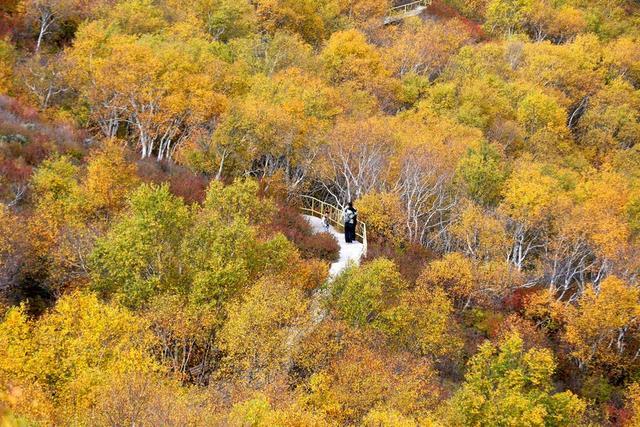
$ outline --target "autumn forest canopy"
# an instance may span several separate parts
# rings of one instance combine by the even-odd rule
[[[383,25],[391,7],[407,2],[372,0],[7,0],[0,2],[0,426],[348,426],[393,427],[430,426],[640,426],[640,2],[632,0],[434,0],[418,15]],[[316,234],[299,212],[301,194],[342,207],[352,199],[368,232],[367,256],[332,278],[328,267],[339,258],[339,243],[328,233]]]

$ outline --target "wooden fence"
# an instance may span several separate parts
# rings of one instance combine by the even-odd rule
[[[384,19],[384,25],[388,24],[404,19],[405,17],[414,16],[422,10],[432,4],[432,0],[417,0],[408,3],[392,7],[388,11],[386,16]]]
[[[302,213],[319,218],[326,215],[331,225],[336,229],[344,233],[343,211],[339,208],[314,197],[305,195],[300,195],[300,209]],[[363,256],[367,256],[367,231],[366,224],[358,220],[356,230],[356,234],[357,240],[363,244]]]

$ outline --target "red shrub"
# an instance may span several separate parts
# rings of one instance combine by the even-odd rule
[[[338,259],[340,247],[335,238],[330,233],[324,233],[314,234],[311,226],[305,218],[297,212],[295,208],[287,206],[282,206],[279,210],[271,227],[272,231],[284,234],[288,239],[294,243],[299,250],[303,258],[308,259],[317,258],[332,262]]]
[[[551,348],[552,344],[542,330],[537,327],[535,323],[523,318],[516,314],[511,314],[496,325],[489,331],[489,338],[498,342],[502,340],[511,333],[516,332],[522,337],[526,349],[535,348]]]
[[[146,159],[137,161],[137,175],[145,182],[159,184],[168,180],[168,175],[167,171],[161,169],[161,165],[153,159]]]
[[[283,233],[286,237],[293,236],[300,238],[303,236],[311,236],[313,233],[311,226],[305,218],[301,215],[298,212],[295,208],[288,206],[281,206],[279,209],[274,221],[273,227],[278,231]]]
[[[183,198],[188,203],[203,202],[209,185],[209,180],[204,176],[195,174],[187,169],[170,162],[159,162],[153,158],[143,159],[138,161],[138,175],[144,182],[151,182],[155,184],[168,183],[172,193]]]
[[[78,158],[84,156],[83,136],[68,124],[49,120],[45,117],[41,117],[35,109],[25,105],[16,99],[0,95],[0,136],[2,140],[2,153],[5,158],[12,159],[22,158],[29,166],[37,166],[54,152],[65,154]]]
[[[451,19],[457,19],[462,22],[474,39],[479,40],[486,40],[487,37],[480,24],[462,15],[458,10],[441,0],[434,0],[428,8],[426,14],[426,15],[430,17],[448,20]]]
[[[181,197],[188,203],[203,202],[205,197],[208,184],[208,180],[205,178],[184,170],[185,171],[180,171],[171,177],[170,182],[170,189],[172,193]]]
[[[46,146],[42,144],[36,143],[32,143],[25,146],[22,151],[22,155],[26,163],[30,165],[35,166],[39,165],[40,163],[51,155],[51,150]]]
[[[394,261],[403,277],[410,283],[414,283],[428,262],[436,258],[433,252],[419,244],[410,244],[404,247],[399,248],[378,243],[372,243],[370,240],[368,248],[367,260],[372,260],[381,257],[385,257]]]
[[[628,426],[634,415],[633,410],[627,407],[619,408],[612,404],[606,404],[605,407],[605,412],[607,415],[607,420],[611,426]]]
[[[503,306],[506,310],[518,312],[523,312],[527,298],[531,295],[537,292],[540,288],[518,288],[503,298]]]
[[[338,260],[340,248],[338,243],[331,233],[318,233],[311,236],[305,236],[301,241],[295,242],[301,253],[302,257],[306,259],[317,258],[332,262]]]
[[[13,19],[4,13],[0,13],[0,37],[4,37],[11,36],[16,25],[15,23],[15,19]]]
[[[143,181],[157,184],[168,183],[171,192],[175,195],[182,197],[188,203],[201,202],[204,200],[209,181],[206,177],[195,174],[187,169],[175,164],[168,162],[159,162],[152,158],[139,160],[137,166],[138,175]]]
[[[2,160],[0,163],[0,176],[2,176],[6,179],[11,182],[26,182],[29,178],[32,172],[32,168],[17,161],[7,160]]]

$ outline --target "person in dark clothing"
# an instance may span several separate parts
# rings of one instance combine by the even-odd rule
[[[352,202],[349,202],[346,209],[344,211],[344,221],[345,239],[346,243],[351,243],[356,240],[357,213],[357,210],[353,206]]]

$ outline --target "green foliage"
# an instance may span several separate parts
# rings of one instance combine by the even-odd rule
[[[511,35],[515,33],[523,30],[528,16],[533,10],[533,0],[492,0],[487,4],[485,28],[492,32],[501,32],[507,35]]]
[[[189,209],[181,199],[171,194],[167,186],[142,185],[131,197],[128,211],[105,236],[99,239],[92,255],[92,287],[104,295],[112,295],[132,307],[141,307],[154,296],[167,292],[183,294],[198,304],[210,304],[219,309],[222,302],[226,301],[253,279],[270,271],[281,271],[295,252],[290,243],[277,237],[263,242],[258,238],[257,231],[252,225],[268,222],[274,208],[269,202],[258,197],[258,184],[250,180],[238,182],[226,187],[215,180],[210,184],[203,207]]]
[[[114,295],[130,307],[139,307],[151,297],[159,292],[179,287],[178,261],[176,257],[180,243],[190,221],[189,211],[182,200],[172,195],[166,185],[160,186],[143,185],[131,195],[129,211],[103,238],[99,239],[92,255],[92,287],[104,295]]]
[[[385,0],[27,0],[0,5],[0,86],[0,315],[0,423],[51,425],[254,425],[265,426],[568,425],[609,423],[614,409],[632,425],[640,412],[637,349],[640,338],[638,286],[640,227],[640,4],[625,0],[445,0],[428,8],[438,19],[409,18],[390,26],[381,24],[393,2]],[[368,232],[368,257],[327,282],[327,272],[338,251],[333,238],[281,217],[268,193],[298,216],[297,194],[312,194],[338,205],[353,199]],[[495,340],[475,348],[480,338]]]
[[[352,266],[336,279],[333,289],[336,307],[346,320],[357,326],[376,325],[383,323],[388,311],[397,301],[401,292],[407,286],[404,282],[394,263],[386,259],[377,259],[359,268]]]
[[[32,180],[34,192],[37,202],[38,210],[62,221],[69,221],[70,217],[77,213],[80,207],[80,203],[79,168],[73,163],[71,158],[64,156],[44,161],[33,176]]]
[[[471,358],[462,388],[455,394],[449,403],[447,410],[450,422],[456,425],[511,425],[525,423],[538,426],[563,426],[576,425],[584,413],[586,404],[571,392],[553,393],[552,376],[556,367],[552,354],[547,349],[538,349],[524,350],[522,338],[516,334],[507,337],[498,345],[487,342],[480,347],[477,354]]]
[[[488,206],[494,206],[499,202],[503,184],[507,176],[506,169],[502,157],[495,147],[483,142],[478,149],[470,149],[465,157],[459,162],[457,172],[464,184],[468,195],[474,200],[479,203]]]
[[[333,284],[333,304],[345,320],[358,327],[369,328],[383,332],[391,342],[422,355],[428,356],[434,359],[443,359],[455,355],[460,350],[462,343],[456,335],[455,324],[452,318],[453,306],[451,301],[440,287],[432,288],[425,285],[419,285],[414,289],[410,289],[399,273],[396,266],[392,261],[382,258],[378,258],[360,267],[351,266],[337,278]]]

